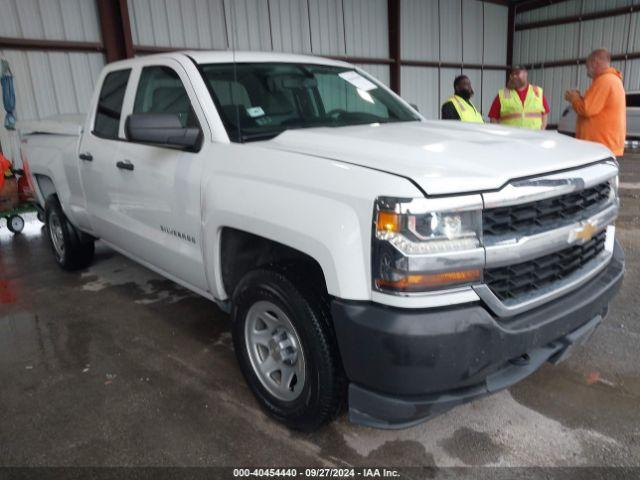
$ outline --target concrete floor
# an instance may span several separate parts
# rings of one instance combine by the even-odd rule
[[[56,267],[37,220],[31,219],[24,234],[13,237],[2,223],[0,230],[0,465],[148,465],[303,466],[307,465],[402,466],[531,465],[554,466],[595,465],[640,466],[640,321],[637,289],[640,279],[640,158],[623,161],[623,210],[617,233],[627,253],[628,271],[624,286],[608,317],[587,346],[580,348],[572,358],[556,367],[547,366],[512,389],[457,408],[427,423],[402,431],[381,431],[350,425],[344,416],[313,435],[294,434],[263,415],[241,377],[231,346],[228,317],[213,304],[194,295],[99,244],[94,265],[82,273],[65,273]]]

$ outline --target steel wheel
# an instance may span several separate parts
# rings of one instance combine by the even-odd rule
[[[50,236],[52,243],[57,255],[61,258],[63,258],[65,253],[65,245],[63,229],[62,223],[57,213],[53,212],[49,216],[49,223],[48,227]]]
[[[247,313],[245,325],[245,337],[246,347],[253,370],[264,387],[275,397],[284,401],[292,401],[298,398],[304,387],[305,381],[305,361],[304,354],[299,337],[288,316],[277,305],[265,300],[253,304]]]

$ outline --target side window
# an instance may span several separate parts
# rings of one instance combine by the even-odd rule
[[[626,99],[626,106],[629,107],[640,107],[640,94],[627,94]]]
[[[163,66],[143,67],[141,74],[134,105],[133,113],[168,113],[177,114],[184,128],[199,128],[197,118],[193,110],[185,88],[177,73],[173,69]]]
[[[100,137],[110,139],[117,139],[123,101],[131,69],[112,72],[106,75],[100,92],[95,120],[93,133]]]

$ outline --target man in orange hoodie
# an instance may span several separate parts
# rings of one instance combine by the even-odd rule
[[[588,77],[592,78],[592,83],[583,96],[576,90],[568,90],[565,94],[565,99],[571,103],[577,114],[576,138],[597,142],[606,146],[617,156],[622,156],[624,152],[624,144],[626,136],[626,106],[625,93],[620,72],[610,66],[611,54],[605,49],[597,49],[592,52],[587,59],[586,65]]]

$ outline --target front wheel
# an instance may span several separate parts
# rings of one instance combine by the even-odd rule
[[[94,253],[94,240],[75,228],[69,221],[64,213],[57,197],[53,195],[47,199],[45,207],[45,224],[46,230],[54,256],[58,264],[65,270],[75,270],[85,268],[91,263]]]
[[[312,431],[331,420],[340,412],[346,393],[346,383],[327,306],[320,296],[280,271],[260,269],[246,275],[236,289],[233,301],[233,339],[236,354],[245,379],[262,407],[273,417],[295,430]]]

